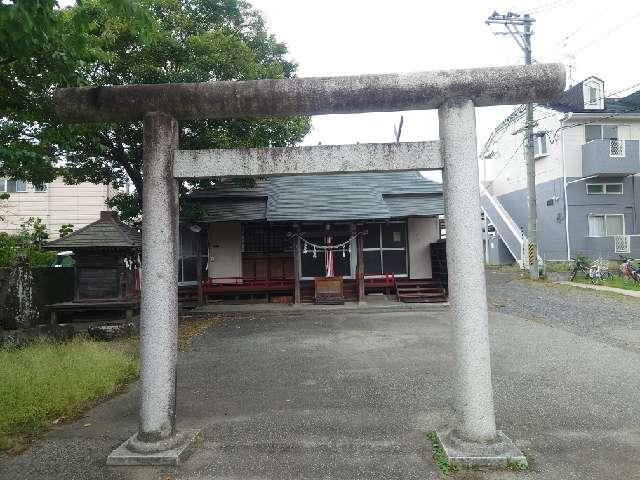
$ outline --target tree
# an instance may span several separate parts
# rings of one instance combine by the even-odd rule
[[[84,46],[53,66],[48,58],[38,58],[35,63],[42,62],[37,74],[34,70],[33,60],[17,61],[0,68],[0,78],[8,74],[21,79],[21,101],[0,113],[0,145],[11,152],[0,168],[0,175],[16,176],[20,174],[36,184],[61,173],[70,184],[88,181],[121,187],[131,180],[135,188],[133,195],[122,193],[111,199],[110,205],[117,208],[124,219],[135,217],[140,212],[142,187],[142,123],[62,125],[54,115],[51,95],[54,87],[69,85],[108,85],[142,83],[193,82],[291,77],[297,66],[286,58],[287,48],[266,31],[263,18],[243,0],[141,0],[135,4],[149,14],[144,18],[115,12],[109,0],[84,0],[72,8],[55,12],[61,38],[73,38],[71,44]],[[180,148],[230,148],[292,145],[303,139],[310,127],[309,117],[215,120],[182,123],[180,127]],[[91,19],[85,28],[77,28],[78,18]],[[72,78],[59,73],[71,69],[74,73]],[[189,185],[181,185],[181,193],[187,192]]]
[[[56,0],[11,0],[7,2],[0,2],[0,175],[27,180],[39,186],[54,179],[59,172],[55,166],[62,153],[58,147],[57,123],[53,112],[52,93],[55,87],[81,85],[86,82],[81,68],[96,55],[84,41],[92,24],[85,8],[61,11]],[[105,4],[105,11],[112,15],[128,16],[136,19],[142,31],[149,25],[148,15],[132,0],[114,0]]]

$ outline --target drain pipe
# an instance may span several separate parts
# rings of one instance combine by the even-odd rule
[[[561,148],[562,162],[563,184],[564,203],[565,219],[564,217],[565,223],[566,246],[567,252],[567,261],[571,261],[571,252],[569,230],[569,212],[567,194],[566,160],[565,157],[565,146],[564,129],[562,129],[561,134]],[[563,123],[567,121],[572,117],[572,113],[568,113],[563,120]]]

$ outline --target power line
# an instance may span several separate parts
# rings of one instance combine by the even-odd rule
[[[585,27],[594,21],[601,18],[602,14],[610,10],[610,7],[608,7],[599,12],[599,13],[582,24],[577,28],[557,42],[554,47],[562,44],[566,42],[570,38],[580,31]]]
[[[528,12],[532,14],[540,13],[552,10],[558,8],[563,7],[571,3],[575,2],[575,0],[555,0],[545,4],[538,6],[540,7],[535,7]]]
[[[489,183],[489,184],[493,184],[494,181],[499,178],[506,169],[517,154],[524,145],[524,141],[523,141],[519,143],[519,144],[514,150],[503,166],[500,170],[493,178]]]
[[[607,36],[616,31],[640,16],[640,12],[637,13],[630,17],[626,19],[626,20],[615,27],[605,32],[591,41],[579,48],[569,53],[573,54],[577,53],[583,50],[596,43]]]

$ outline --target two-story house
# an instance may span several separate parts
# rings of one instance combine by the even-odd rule
[[[640,90],[623,98],[606,98],[604,91],[604,81],[595,77],[589,77],[566,91],[561,98],[551,104],[534,106],[534,150],[536,173],[537,224],[539,256],[548,260],[568,260],[578,253],[618,260],[620,255],[640,256]],[[501,211],[512,218],[491,220],[516,259],[518,246],[513,244],[514,232],[521,230],[527,235],[527,199],[525,153],[525,111],[522,107],[517,109],[494,130],[480,154],[480,163],[488,198],[496,204],[488,205],[496,217]]]
[[[47,227],[50,239],[56,239],[59,235],[59,228],[65,224],[72,224],[75,230],[97,220],[100,216],[100,211],[105,209],[105,201],[113,194],[113,189],[108,185],[98,185],[90,183],[81,183],[77,185],[66,185],[61,177],[39,189],[25,181],[0,178],[0,194],[8,193],[10,197],[6,200],[0,200],[0,232],[15,233],[20,229],[20,225],[31,217],[40,218]]]

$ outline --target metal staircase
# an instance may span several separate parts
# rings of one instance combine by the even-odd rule
[[[523,233],[509,214],[495,197],[489,193],[482,184],[480,184],[481,206],[485,215],[495,227],[496,232],[499,236],[521,268],[528,266],[528,262],[525,252],[525,248],[528,243],[527,237]]]

